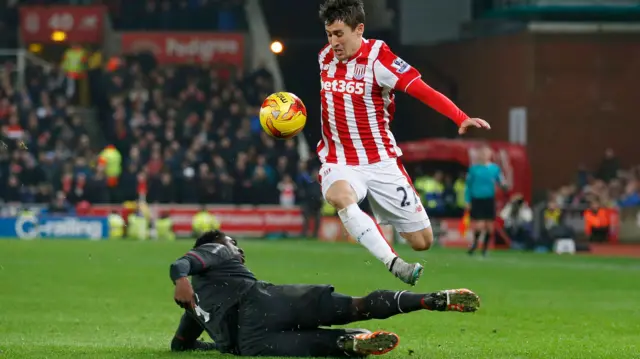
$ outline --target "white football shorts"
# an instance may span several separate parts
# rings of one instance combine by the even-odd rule
[[[399,232],[409,233],[419,231],[430,227],[430,220],[399,158],[394,158],[371,164],[352,166],[329,163],[322,164],[319,174],[319,179],[322,189],[322,194],[326,199],[326,193],[333,183],[340,180],[348,181],[355,192],[359,203],[368,195],[370,205],[378,223],[392,225]]]

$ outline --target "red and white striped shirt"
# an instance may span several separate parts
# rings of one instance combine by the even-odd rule
[[[384,160],[398,157],[402,155],[389,126],[395,112],[394,90],[406,91],[410,84],[422,76],[417,70],[395,55],[382,40],[364,40],[358,52],[349,59],[344,61],[337,60],[329,44],[319,54],[319,60],[321,79],[321,109],[322,139],[318,142],[317,152],[321,162],[354,165],[372,164]]]

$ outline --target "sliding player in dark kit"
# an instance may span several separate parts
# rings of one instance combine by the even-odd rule
[[[243,250],[237,247],[237,242],[218,230],[205,233],[197,239],[194,248],[172,264],[170,268],[170,275],[175,285],[175,301],[186,310],[172,342],[172,350],[211,349],[242,356],[346,357],[384,354],[397,346],[399,339],[395,333],[379,331],[373,333],[360,329],[327,329],[320,326],[342,325],[369,319],[384,319],[398,314],[421,310],[440,311],[474,312],[479,308],[479,296],[466,289],[448,290],[425,294],[419,294],[406,291],[377,290],[364,297],[358,298],[336,293],[331,285],[277,285],[257,280],[253,273],[244,265],[245,259]],[[204,330],[216,341],[215,345],[196,340]],[[192,275],[192,283],[187,279]]]

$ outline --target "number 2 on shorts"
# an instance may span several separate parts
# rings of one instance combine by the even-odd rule
[[[411,205],[412,204],[410,200],[408,200],[408,195],[407,191],[404,187],[400,186],[398,187],[397,188],[397,192],[401,192],[402,194],[402,198],[400,203],[401,207],[406,207]],[[413,194],[417,205],[418,202],[419,204],[418,199],[415,190]]]

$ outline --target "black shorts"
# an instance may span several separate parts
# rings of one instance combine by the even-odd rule
[[[315,329],[321,326],[341,325],[351,323],[351,313],[352,297],[333,292],[335,287],[328,285],[275,285],[259,281],[240,303],[238,322],[238,344],[242,353],[258,353],[263,346],[272,338],[272,334],[290,331],[306,331]]]
[[[240,310],[240,321],[245,320],[251,322],[251,326],[259,330],[280,330],[317,328],[319,326],[346,324],[346,318],[342,318],[341,314],[346,315],[350,313],[352,298],[335,292],[333,286],[329,285],[275,285],[262,282],[258,282],[241,303]]]
[[[494,198],[472,198],[471,201],[470,218],[473,220],[494,220],[496,216],[496,206]]]

